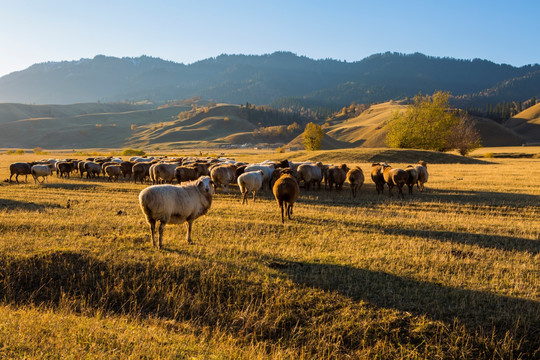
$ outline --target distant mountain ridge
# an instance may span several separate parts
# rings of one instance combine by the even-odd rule
[[[148,100],[157,103],[200,96],[204,99],[237,104],[248,102],[261,105],[289,101],[317,103],[339,107],[353,102],[362,103],[379,102],[413,96],[419,92],[428,93],[438,90],[450,91],[454,95],[473,98],[477,102],[494,100],[501,101],[525,100],[535,96],[540,97],[540,64],[517,67],[476,59],[472,60],[432,57],[417,53],[413,54],[386,53],[376,54],[356,62],[344,62],[330,59],[316,60],[286,52],[276,52],[264,55],[222,55],[186,65],[147,56],[132,58],[119,58],[100,55],[90,59],[35,64],[24,70],[0,77],[0,102],[12,102],[42,104],[66,104],[86,102],[107,102]]]

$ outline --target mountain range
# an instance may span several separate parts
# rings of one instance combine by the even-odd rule
[[[351,103],[373,103],[412,97],[419,92],[431,93],[437,90],[448,91],[463,103],[478,105],[503,101],[524,101],[533,97],[540,97],[540,64],[517,67],[479,59],[469,60],[433,57],[417,53],[413,54],[388,53],[376,54],[356,62],[346,62],[330,59],[316,60],[286,52],[276,52],[264,55],[222,55],[186,65],[147,56],[132,58],[119,58],[100,55],[90,59],[35,64],[24,70],[11,73],[0,78],[0,102],[42,104],[67,104],[87,102],[136,102],[144,100],[159,104],[176,99],[185,99],[200,95],[201,99],[237,104],[251,103],[262,105],[284,106],[308,104],[312,106],[342,107]]]

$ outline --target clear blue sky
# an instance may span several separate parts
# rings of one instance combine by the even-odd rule
[[[376,53],[391,51],[406,53],[420,52],[427,55],[465,59],[479,58],[518,66],[540,62],[540,1],[458,0],[453,1],[423,0],[317,1],[274,0],[252,1],[219,0],[192,1],[153,0],[143,1],[95,0],[91,1],[69,0],[3,0],[0,4],[0,76],[26,68],[34,63],[89,58],[99,54],[121,57],[151,56],[188,64],[206,58],[226,54],[264,54],[280,50],[289,51],[315,59],[330,58],[352,62]]]

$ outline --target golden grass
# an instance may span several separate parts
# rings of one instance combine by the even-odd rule
[[[163,252],[152,249],[148,230],[137,204],[137,195],[146,185],[98,180],[52,178],[45,185],[0,183],[0,357],[133,358],[371,358],[391,359],[444,358],[533,358],[539,356],[540,306],[540,159],[500,159],[482,164],[429,164],[430,178],[425,192],[402,200],[377,195],[369,177],[369,164],[360,153],[343,151],[311,154],[337,162],[358,163],[368,177],[358,199],[351,199],[348,187],[340,193],[324,191],[301,192],[292,220],[282,225],[276,204],[268,192],[254,203],[241,207],[239,192],[216,195],[210,212],[194,223],[192,247],[185,242],[185,228],[172,226],[166,227]],[[0,156],[0,180],[8,177],[8,163],[39,156]],[[259,155],[245,152],[239,158],[258,160]],[[394,159],[394,167],[407,165]]]

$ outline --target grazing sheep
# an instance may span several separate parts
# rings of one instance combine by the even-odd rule
[[[109,178],[107,179],[111,182],[114,177],[117,182],[122,174],[122,169],[120,165],[116,164],[117,165],[109,165],[105,168],[105,172],[108,176]]]
[[[270,180],[272,176],[273,172],[275,168],[275,165],[270,163],[266,163],[268,164],[255,164],[247,166],[244,170],[244,173],[261,170],[264,174],[263,178],[263,182],[262,189],[263,191],[266,187],[267,188],[271,191],[270,184]]]
[[[373,163],[372,165],[371,172],[371,176],[372,180],[375,184],[378,195],[384,193],[384,188],[385,182],[383,174],[383,168],[382,163]]]
[[[416,169],[411,165],[410,165],[404,170],[408,173],[408,178],[406,183],[408,187],[409,194],[412,196],[413,194],[413,188],[416,183],[417,185],[418,179],[418,173]]]
[[[397,185],[400,197],[403,199],[404,195],[402,191],[403,186],[405,185],[408,179],[409,174],[408,176],[407,172],[402,169],[393,168],[389,165],[385,163],[381,164],[383,168],[383,176],[385,181],[388,186],[389,190],[389,196],[392,197],[392,188]]]
[[[280,171],[280,176],[276,181],[273,187],[273,193],[278,204],[280,208],[281,214],[282,223],[284,223],[284,206],[286,209],[287,217],[291,220],[291,216],[293,212],[293,206],[299,194],[299,186],[297,180],[292,176],[293,172],[289,169],[284,169]]]
[[[80,161],[78,164],[79,173],[81,178],[83,177],[85,170],[86,172],[85,165],[87,161]]]
[[[336,190],[341,190],[346,179],[347,173],[349,170],[345,163],[339,166],[330,166],[327,171],[327,178],[328,190],[332,190],[333,186],[335,185]]]
[[[16,174],[16,182],[19,183],[18,178],[19,175],[25,175],[25,182],[27,182],[27,175],[31,174],[31,168],[33,164],[34,163],[19,162],[15,162],[17,163],[12,163],[9,168],[11,173],[10,175],[9,182],[11,182],[12,176]]]
[[[99,177],[99,175],[101,171],[101,164],[100,164],[96,162],[91,162],[89,161],[84,163],[86,174],[87,172],[87,178],[90,178]]]
[[[241,204],[248,203],[247,199],[247,195],[250,191],[253,195],[253,201],[255,201],[256,192],[261,189],[263,183],[264,173],[261,169],[257,171],[248,172],[240,175],[237,180],[240,190],[242,194],[242,200]]]
[[[322,179],[323,181],[323,171],[322,173],[323,165],[320,163],[316,164],[303,164],[299,165],[297,169],[298,177],[298,182],[304,181],[304,189],[309,190],[311,185],[317,184],[320,191]],[[293,174],[293,172],[290,173]]]
[[[417,187],[421,189],[420,190],[422,193],[424,189],[424,184],[428,181],[428,177],[427,164],[425,161],[419,161],[417,165],[415,165],[415,168],[418,174],[418,176]]]
[[[101,164],[101,169],[102,175],[104,176],[106,175],[105,168],[111,165],[117,165],[119,164],[113,161],[107,161],[102,163]]]
[[[352,195],[354,198],[362,186],[364,182],[364,176],[363,172],[360,167],[356,166],[354,168],[350,169],[347,173],[346,178],[350,185]]]
[[[128,161],[122,161],[120,164],[123,178],[126,178],[130,179],[132,174],[132,170],[133,168],[134,162]]]
[[[180,165],[177,163],[159,163],[151,166],[149,171],[150,177],[153,183],[163,183],[168,182],[172,183],[175,178],[175,169]]]
[[[31,171],[31,173],[34,178],[34,182],[37,183],[42,183],[48,179],[46,178],[52,174],[52,165],[45,165],[41,164],[43,165],[36,165],[32,166]],[[39,181],[39,177],[41,177],[44,179],[41,181]]]
[[[136,184],[138,179],[142,183],[148,176],[149,178],[149,170],[152,164],[149,162],[139,162],[134,164],[132,169],[134,181]]]
[[[201,173],[201,168],[197,166],[178,166],[175,170],[175,176],[179,184],[183,182],[189,181],[193,181],[199,178],[204,173]]]
[[[57,173],[59,177],[63,177],[64,175],[68,178],[70,177],[70,173],[75,169],[75,164],[72,162],[57,162],[56,165]]]
[[[236,167],[233,165],[220,165],[213,168],[210,172],[210,176],[216,187],[221,186],[224,190],[227,194],[229,191],[229,184],[235,181],[235,177]]]
[[[142,190],[139,196],[139,201],[141,209],[150,225],[152,244],[160,249],[162,245],[163,231],[166,224],[181,224],[187,221],[187,239],[188,243],[192,244],[191,235],[192,223],[197,218],[207,213],[212,203],[213,189],[213,183],[209,176],[200,177],[197,181],[182,186],[168,185],[154,185]],[[156,245],[155,232],[156,221],[160,221],[158,241]]]

